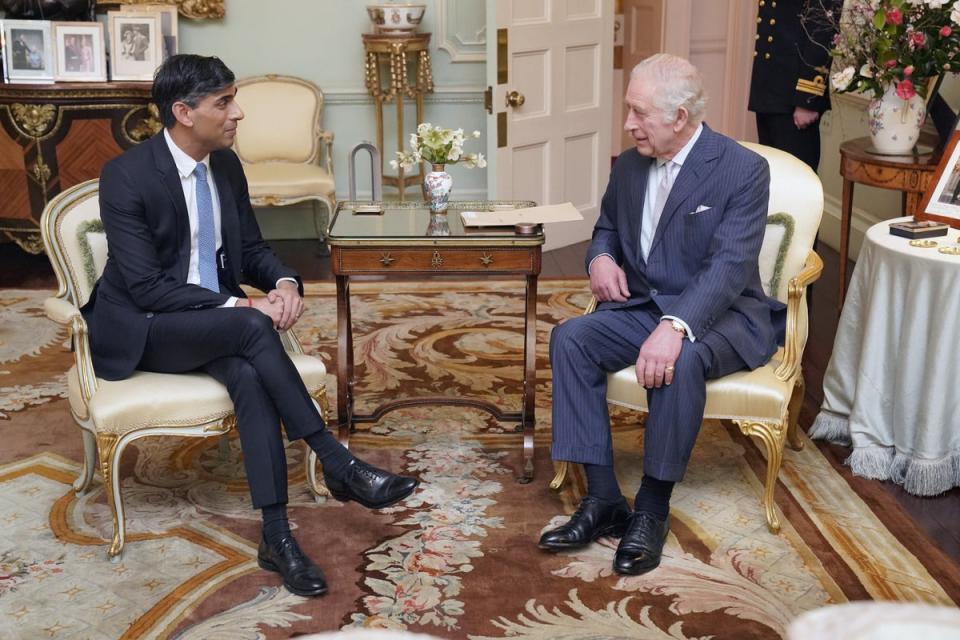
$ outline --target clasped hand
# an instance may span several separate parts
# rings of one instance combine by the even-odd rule
[[[298,321],[304,310],[304,303],[299,294],[297,285],[288,281],[282,281],[276,289],[270,291],[265,298],[259,298],[252,300],[252,306],[272,319],[275,328],[280,331],[285,331],[289,329]]]

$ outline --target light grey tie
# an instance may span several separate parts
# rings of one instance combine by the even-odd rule
[[[198,215],[198,237],[197,244],[199,273],[201,286],[215,292],[220,292],[216,262],[216,237],[212,195],[207,180],[206,166],[202,163],[197,163],[194,170],[195,180],[195,190]]]
[[[679,165],[668,159],[658,170],[660,174],[657,187],[651,219],[643,221],[643,227],[641,233],[641,251],[643,259],[647,260],[658,225],[675,178],[676,169]]]

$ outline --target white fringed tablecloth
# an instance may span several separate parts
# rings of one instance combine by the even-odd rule
[[[855,475],[900,483],[908,493],[922,496],[939,494],[960,485],[960,256],[941,254],[937,248],[912,248],[906,238],[890,235],[886,220],[871,227],[866,234],[838,326],[832,355],[824,379],[824,403],[810,431],[811,438],[852,445],[853,450],[847,462]],[[947,236],[933,238],[942,246],[957,246],[958,232],[952,229]]]

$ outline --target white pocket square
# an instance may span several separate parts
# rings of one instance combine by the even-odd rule
[[[690,212],[690,215],[693,215],[701,213],[712,209],[712,207],[711,206],[703,205],[699,205],[696,209],[696,210]]]

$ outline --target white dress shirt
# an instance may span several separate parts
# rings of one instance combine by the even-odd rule
[[[196,177],[194,172],[197,162],[176,145],[166,128],[163,134],[179,174],[189,220],[191,249],[186,283],[200,285],[198,241],[199,217],[196,199]],[[218,190],[212,174],[208,155],[198,162],[206,166],[207,183],[210,189],[215,229],[216,248],[219,252],[222,245],[221,226],[221,208]],[[221,306],[232,307],[236,305],[238,298],[232,296]],[[297,284],[294,278],[281,278],[277,282],[288,280]]]
[[[671,162],[676,165],[673,169],[673,181],[679,174],[685,160],[703,131],[703,126],[701,122],[687,143],[671,158],[656,158],[654,167],[648,173],[642,213],[641,234],[649,234],[648,242],[651,243],[660,219],[655,220],[657,203],[655,202],[660,181],[664,178],[663,173],[668,171],[667,163]],[[696,340],[688,324],[683,320],[675,316],[665,315],[660,319],[675,320],[684,327],[686,335],[692,342]],[[611,254],[603,253],[594,257],[588,268],[588,274],[594,261],[604,255],[612,258]],[[644,255],[644,261],[648,257]]]

